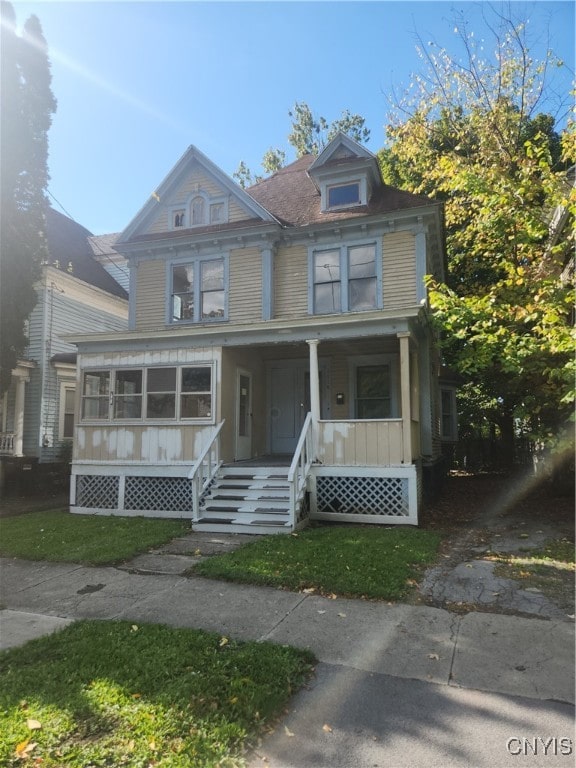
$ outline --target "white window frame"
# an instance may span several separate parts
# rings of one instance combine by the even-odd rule
[[[367,205],[368,189],[367,176],[354,174],[348,177],[344,177],[324,179],[320,181],[321,205],[321,211],[328,212],[342,210]],[[329,206],[329,191],[334,188],[351,185],[352,184],[358,184],[359,190],[359,201],[354,203],[347,203],[340,205]]]
[[[60,381],[59,402],[59,416],[58,437],[59,441],[64,441],[73,440],[76,423],[75,405],[76,399],[76,380]],[[65,416],[71,412],[65,410],[66,396],[66,391],[72,391],[74,395],[72,414],[74,418],[71,435],[65,435]]]
[[[114,368],[104,367],[87,368],[82,370],[80,402],[80,424],[85,425],[124,424],[128,423],[149,425],[158,424],[215,424],[216,396],[216,366],[214,361],[168,365],[130,366]],[[187,393],[182,390],[182,370],[191,368],[210,369],[210,399],[211,407],[209,416],[191,417],[181,415],[181,396],[195,393]],[[155,369],[176,369],[175,410],[175,417],[148,417],[147,413],[148,395],[148,370]],[[115,417],[115,398],[116,377],[119,372],[141,370],[142,378],[142,404],[140,417],[135,418],[131,417],[123,418]],[[109,378],[110,393],[108,397],[108,405],[107,416],[100,417],[83,417],[84,403],[84,385],[85,375],[94,372],[108,373]]]
[[[309,314],[314,316],[336,314],[359,313],[380,310],[383,306],[382,250],[381,237],[369,240],[344,242],[311,246],[308,249],[308,271],[309,277],[308,284],[309,288],[308,305]],[[348,250],[358,247],[374,246],[375,257],[376,301],[374,307],[363,309],[349,309],[349,288],[350,284]],[[315,306],[315,285],[314,279],[315,257],[319,253],[338,250],[340,255],[340,298],[341,304],[340,309],[333,312],[317,312]]]
[[[365,421],[356,415],[357,392],[357,372],[358,368],[367,367],[379,367],[388,366],[390,373],[390,416],[382,419],[374,419],[378,421],[389,419],[397,419],[401,418],[400,410],[399,391],[400,387],[399,378],[399,355],[392,353],[387,354],[355,356],[348,358],[349,382],[349,419]]]
[[[202,324],[224,322],[228,320],[229,291],[229,252],[219,252],[211,254],[174,260],[168,263],[166,267],[166,284],[167,288],[166,305],[166,323],[170,325],[193,324]],[[201,280],[201,263],[211,261],[222,261],[224,273],[223,281],[224,303],[224,314],[219,317],[204,317],[200,316],[202,295]],[[194,270],[193,285],[193,317],[180,319],[174,317],[174,299],[175,295],[173,282],[174,268],[189,267]]]

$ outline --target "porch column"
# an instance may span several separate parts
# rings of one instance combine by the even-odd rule
[[[314,446],[314,451],[317,451],[318,441],[318,423],[320,419],[320,390],[319,375],[318,352],[319,339],[306,340],[309,347],[310,390],[310,401],[312,420],[312,426]]]
[[[16,376],[16,383],[15,401],[14,412],[14,431],[13,456],[23,456],[24,413],[25,393],[25,384],[28,379],[23,376]]]
[[[398,334],[400,346],[400,373],[401,395],[402,426],[403,440],[403,464],[412,464],[411,425],[411,399],[410,376],[410,334],[406,332]]]

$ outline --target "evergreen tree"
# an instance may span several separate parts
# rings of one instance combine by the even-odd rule
[[[56,103],[50,88],[51,78],[47,48],[38,19],[34,15],[26,22],[21,36],[17,35],[15,14],[11,4],[3,1],[0,8],[1,101],[0,118],[0,291],[0,393],[9,388],[12,370],[27,347],[26,321],[36,302],[34,284],[40,273],[40,266],[47,258],[44,211],[46,206],[48,139],[48,133]]]

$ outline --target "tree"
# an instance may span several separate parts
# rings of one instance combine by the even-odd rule
[[[46,206],[48,134],[56,104],[50,87],[51,77],[46,45],[38,19],[34,15],[25,23],[22,36],[17,36],[15,15],[11,3],[2,2],[0,11],[1,75],[2,108],[0,112],[0,237],[0,392],[5,391],[10,384],[12,370],[27,346],[25,323],[36,302],[35,282],[38,277],[41,263],[47,259],[44,212]]]
[[[460,25],[458,33],[465,57],[461,58],[421,46],[426,69],[413,83],[414,96],[396,99],[387,145],[380,155],[383,175],[389,183],[445,201],[448,271],[446,283],[430,282],[430,300],[439,329],[445,362],[470,382],[462,391],[464,409],[472,419],[480,404],[487,408],[512,458],[513,442],[520,425],[537,439],[553,440],[572,411],[574,375],[572,313],[573,289],[562,276],[561,254],[566,252],[566,232],[554,247],[549,248],[549,227],[555,207],[575,205],[566,197],[566,169],[574,160],[574,129],[570,123],[558,134],[554,117],[541,111],[553,67],[562,65],[549,53],[542,62],[533,60],[524,26],[500,15],[492,28],[496,52],[493,60],[482,57],[479,43]]]
[[[315,117],[309,106],[304,102],[296,102],[293,108],[288,113],[292,121],[292,127],[288,137],[288,143],[295,151],[298,158],[308,154],[319,154],[326,145],[340,132],[344,133],[360,143],[369,141],[371,131],[365,127],[365,119],[359,115],[353,114],[348,110],[343,111],[340,118],[330,123],[322,116]],[[270,174],[275,172],[284,166],[286,154],[283,150],[271,148],[265,154],[262,161],[262,167],[266,173]],[[242,160],[233,176],[243,188],[261,180],[263,176],[253,175]]]

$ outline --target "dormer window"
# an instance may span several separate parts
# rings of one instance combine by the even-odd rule
[[[348,183],[330,186],[327,187],[327,207],[331,209],[333,208],[344,207],[355,205],[359,205],[361,201],[360,196],[360,181],[356,181]]]

